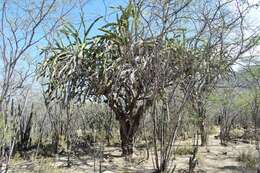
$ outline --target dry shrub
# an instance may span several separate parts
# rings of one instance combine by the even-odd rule
[[[241,152],[237,158],[237,161],[241,162],[246,168],[255,168],[257,163],[257,159],[256,155],[252,152],[250,151],[243,151],[242,154]]]

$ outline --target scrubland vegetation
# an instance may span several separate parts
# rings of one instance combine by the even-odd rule
[[[144,172],[151,173],[254,172],[260,173],[260,66],[259,62],[260,38],[260,21],[253,14],[259,14],[259,2],[251,0],[142,0],[117,1],[117,6],[112,6],[111,1],[49,0],[2,0],[0,10],[0,150],[0,173],[12,172],[69,173],[77,172],[116,173]],[[91,16],[86,8],[90,3],[105,6],[105,15],[96,10],[97,16]]]

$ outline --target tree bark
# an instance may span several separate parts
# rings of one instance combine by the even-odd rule
[[[121,141],[122,155],[125,156],[129,156],[133,154],[133,135],[131,127],[129,120],[120,120],[120,135]]]
[[[206,112],[205,103],[203,102],[203,98],[200,97],[202,96],[198,96],[198,98],[196,98],[194,103],[193,106],[195,110],[195,111],[198,115],[198,125],[200,132],[201,142],[201,146],[206,146],[208,141],[207,142],[208,137],[207,130],[207,121]]]
[[[133,103],[132,108],[127,111],[120,111],[111,104],[110,105],[110,106],[114,111],[116,115],[116,120],[120,121],[119,122],[120,128],[120,134],[122,151],[122,155],[125,156],[131,156],[133,153],[133,140],[135,135],[139,128],[140,122],[144,114],[146,108],[150,106],[151,106],[152,101],[146,101],[146,103],[139,106],[133,106],[137,104],[136,102],[134,105]]]
[[[207,130],[205,117],[202,116],[201,118],[202,118],[200,122],[200,126],[201,140],[201,146],[206,146],[208,141],[207,138],[208,140],[207,134]]]
[[[200,104],[199,107],[199,112],[198,110],[199,118],[199,125],[201,137],[201,146],[206,146],[208,141],[207,138],[208,140],[207,128],[206,111],[204,107],[202,107],[204,106]]]
[[[53,147],[53,151],[56,155],[58,153],[59,139],[59,134],[56,132],[55,131],[52,135],[52,143]]]

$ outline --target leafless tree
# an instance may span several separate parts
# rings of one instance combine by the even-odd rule
[[[260,118],[259,114],[260,108],[259,95],[260,83],[260,79],[259,66],[257,65],[252,65],[252,63],[254,60],[251,55],[249,59],[249,64],[245,69],[245,74],[244,78],[246,79],[247,84],[250,89],[252,93],[251,103],[248,103],[251,105],[250,109],[252,117],[252,121],[254,125],[254,134],[256,143],[256,149],[258,153],[258,159],[260,162],[260,150],[259,146],[260,130],[259,132],[260,126]],[[258,163],[257,168],[257,172],[259,172],[260,170],[260,166]]]
[[[230,0],[232,1],[223,1],[219,0],[217,1],[202,1],[198,4],[194,4],[190,10],[190,14],[188,18],[188,21],[192,22],[191,26],[195,31],[191,32],[192,37],[186,36],[187,40],[186,43],[189,48],[199,50],[197,57],[197,63],[193,63],[192,72],[188,71],[191,75],[188,81],[192,80],[194,83],[194,88],[191,101],[194,109],[198,116],[201,138],[201,145],[207,145],[207,126],[206,105],[208,97],[215,87],[219,79],[223,79],[232,73],[232,64],[233,64],[244,56],[250,50],[256,46],[258,42],[258,33],[254,32],[249,35],[245,34],[246,17],[250,9],[255,7],[246,3]],[[185,80],[184,85],[185,87]]]
[[[4,0],[1,2],[0,13],[0,72],[0,115],[1,121],[4,125],[4,128],[0,130],[3,137],[0,141],[1,148],[5,148],[6,143],[11,143],[12,146],[17,145],[17,142],[24,146],[29,141],[33,114],[29,115],[27,112],[30,94],[35,77],[34,76],[34,70],[36,63],[40,60],[37,46],[41,43],[43,43],[43,39],[46,38],[54,32],[63,22],[67,16],[75,6],[75,1],[62,2],[55,0],[42,0],[38,1],[32,0],[19,1],[13,0]],[[20,107],[18,112],[20,112],[20,121],[13,121],[11,115],[14,114],[14,107],[13,103],[17,103],[20,100]],[[8,133],[13,133],[11,141],[4,141],[5,137]],[[18,131],[21,135],[17,138]],[[9,131],[13,128],[18,130]],[[15,100],[10,104],[11,100]],[[12,151],[10,155],[11,158]]]
[[[32,68],[33,64],[39,60],[35,55],[30,55],[35,58],[33,62],[25,62],[29,57],[28,52],[35,52],[36,54],[38,44],[58,27],[65,18],[68,13],[72,10],[74,6],[72,3],[62,4],[58,1],[54,0],[46,0],[36,1],[32,0],[24,1],[14,1],[4,0],[1,6],[0,30],[0,34],[1,66],[0,112],[4,112],[4,107],[9,101],[14,92],[23,88],[25,81],[32,76],[33,70]],[[29,69],[21,71],[20,68]]]

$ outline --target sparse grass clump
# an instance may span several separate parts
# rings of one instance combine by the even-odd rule
[[[193,152],[193,148],[189,146],[180,146],[182,147],[177,147],[175,151],[175,154],[178,155],[191,155]]]
[[[234,139],[242,137],[244,133],[244,130],[240,128],[233,128],[235,129],[231,130],[230,134],[232,138],[236,138]]]
[[[209,135],[214,135],[218,133],[218,128],[217,127],[212,125],[212,126],[209,127],[208,132]]]
[[[39,164],[39,167],[35,168],[34,171],[40,173],[60,173],[65,172],[61,170],[63,169],[56,168],[53,164],[53,160],[51,159],[44,159],[46,160],[41,160]]]
[[[255,168],[257,163],[257,157],[252,153],[254,152],[246,151],[248,152],[243,151],[242,154],[241,152],[237,158],[237,161],[241,162],[246,168]]]

